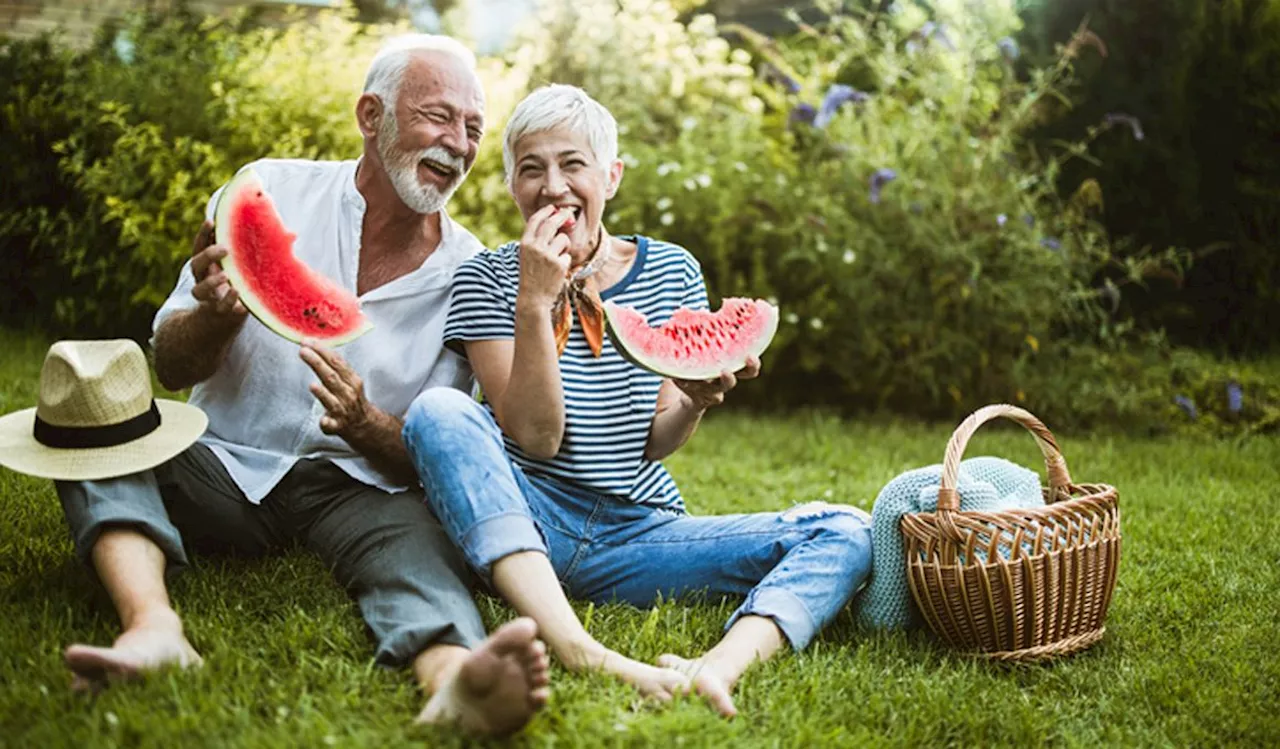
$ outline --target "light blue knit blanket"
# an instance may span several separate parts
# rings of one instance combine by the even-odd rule
[[[872,513],[873,564],[870,581],[851,603],[859,624],[875,629],[902,629],[917,625],[923,621],[911,597],[908,585],[903,537],[899,528],[899,519],[907,513],[936,511],[942,465],[934,465],[902,473],[882,489],[875,502]],[[977,457],[960,462],[957,484],[961,511],[992,511],[1044,505],[1039,476],[1034,472],[1003,459],[991,457]]]

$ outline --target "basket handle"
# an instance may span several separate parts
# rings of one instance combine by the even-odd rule
[[[937,506],[939,525],[945,530],[949,528],[957,538],[958,532],[951,520],[950,514],[959,510],[959,500],[957,484],[960,461],[969,440],[982,424],[999,417],[1007,418],[1019,423],[1029,431],[1035,439],[1044,457],[1052,497],[1056,498],[1068,491],[1072,483],[1064,459],[1053,435],[1039,419],[1023,409],[1007,404],[987,405],[976,411],[957,427],[948,443],[944,460]]]

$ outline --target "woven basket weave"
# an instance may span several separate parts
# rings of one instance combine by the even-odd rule
[[[1085,649],[1101,638],[1116,579],[1121,541],[1117,490],[1108,484],[1073,484],[1055,438],[1041,421],[1023,409],[1004,404],[987,406],[973,413],[956,429],[947,445],[936,512],[905,514],[899,523],[905,542],[909,585],[912,596],[931,629],[950,645],[1003,661],[1030,661],[1048,659]],[[960,512],[956,487],[960,461],[968,441],[982,424],[997,417],[1013,419],[1032,432],[1044,456],[1048,475],[1044,507],[993,512]]]

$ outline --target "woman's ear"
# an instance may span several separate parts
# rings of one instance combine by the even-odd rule
[[[356,114],[357,124],[363,136],[367,138],[375,138],[381,127],[384,110],[383,103],[380,97],[371,93],[363,93],[356,102]]]
[[[611,199],[616,195],[621,183],[625,169],[624,161],[616,158],[612,163],[609,168],[607,191],[606,199]]]

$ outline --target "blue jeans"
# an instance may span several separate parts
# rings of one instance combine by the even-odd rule
[[[522,471],[505,453],[499,427],[486,409],[458,390],[437,387],[421,394],[408,411],[403,436],[424,485],[426,500],[470,565],[487,580],[493,563],[516,552],[535,551],[546,554],[569,597],[601,603],[624,601],[643,608],[659,599],[700,593],[713,598],[746,596],[725,627],[745,615],[768,617],[774,621],[794,648],[801,649],[843,608],[869,575],[872,558],[869,516],[828,506],[809,511],[802,507],[786,512],[697,517],[630,503],[625,498],[603,495]]]

